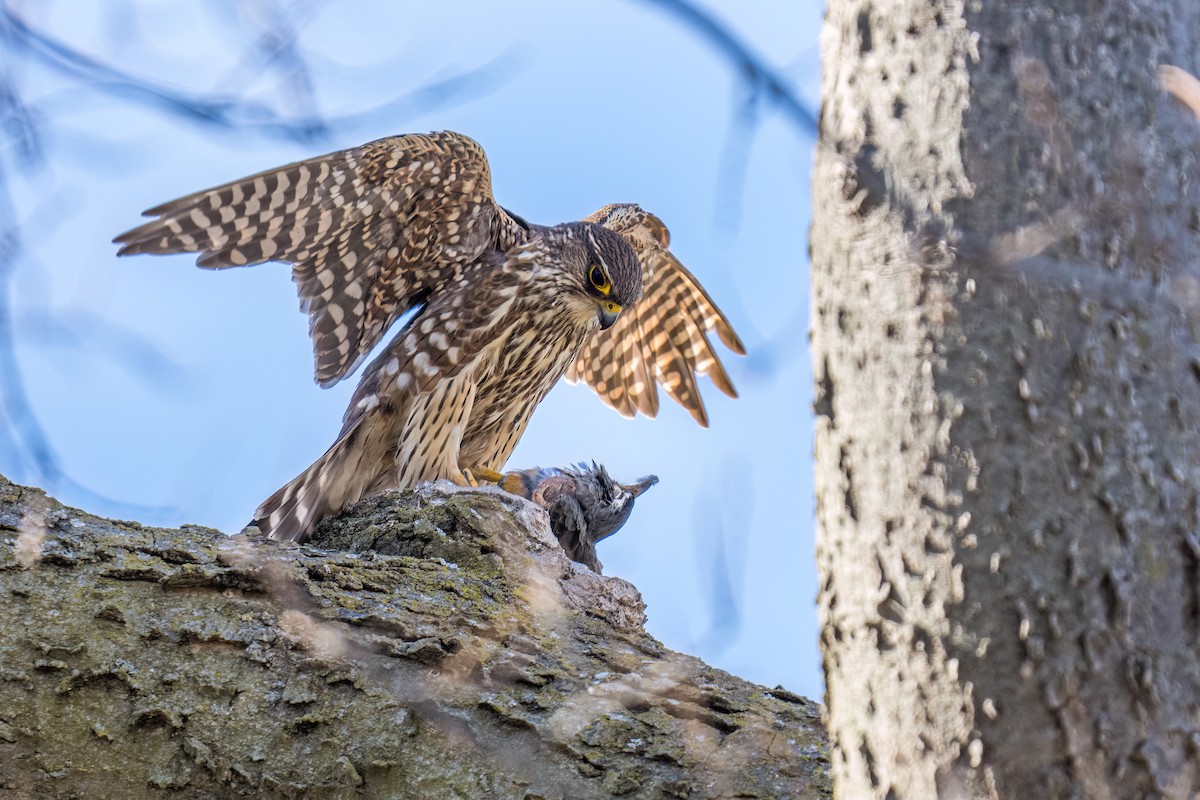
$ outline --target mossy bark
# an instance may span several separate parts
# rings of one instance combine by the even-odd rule
[[[1196,187],[1200,134],[1193,116],[1160,91],[1155,70],[1162,63],[1200,72],[1200,5],[1192,0],[1041,0],[1013,3],[967,0],[833,0],[823,34],[824,102],[814,180],[813,270],[822,635],[835,783],[846,798],[1192,798],[1200,788],[1200,542],[1200,360],[1196,344],[1200,328],[1200,207]]]
[[[643,604],[631,584],[575,566],[560,552],[538,507],[498,491],[433,488],[372,498],[323,525],[312,545],[294,546],[188,526],[172,531],[97,518],[0,480],[0,797],[364,797],[373,798],[828,797],[826,747],[815,704],[782,690],[765,690],[664,648],[643,631]]]

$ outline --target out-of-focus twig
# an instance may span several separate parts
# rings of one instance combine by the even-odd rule
[[[61,476],[61,470],[25,391],[16,356],[11,296],[11,282],[14,268],[20,256],[21,244],[18,215],[7,189],[7,170],[0,161],[0,412],[3,416],[2,423],[15,445],[14,452],[20,465],[42,479]],[[21,163],[29,163],[40,157],[41,150],[36,129],[7,68],[0,80],[0,118],[4,123],[4,130],[16,144],[15,150]]]
[[[701,582],[706,586],[707,626],[698,636],[697,647],[703,652],[722,653],[730,646],[742,627],[741,599],[744,595],[745,561],[745,538],[751,526],[754,504],[751,463],[742,454],[725,459],[716,480],[716,490],[697,495],[694,513],[698,537],[695,543],[697,560],[701,571]]]
[[[171,510],[164,507],[123,502],[97,492],[75,481],[62,466],[52,447],[26,391],[16,354],[11,295],[11,281],[14,267],[20,256],[21,244],[17,218],[6,189],[5,174],[0,166],[0,218],[8,223],[0,233],[0,427],[3,431],[0,441],[11,440],[18,467],[29,471],[41,486],[69,490],[76,496],[91,502],[103,504],[117,513],[148,514],[162,514]]]
[[[5,5],[0,8],[0,39],[11,48],[23,52],[58,72],[74,78],[92,82],[95,88],[114,94],[123,95],[163,108],[196,121],[231,128],[255,127],[304,141],[320,138],[327,134],[326,126],[313,120],[285,120],[264,103],[227,96],[192,95],[125,72],[80,52],[46,33],[36,30]]]
[[[3,130],[6,139],[14,144],[17,157],[23,164],[39,164],[43,156],[34,115],[21,98],[14,77],[12,67],[0,51],[0,130]]]
[[[0,42],[25,53],[58,72],[90,83],[95,89],[158,107],[194,122],[240,131],[253,131],[303,143],[328,139],[335,128],[352,127],[379,115],[401,113],[409,109],[425,111],[436,105],[479,96],[510,78],[518,66],[514,51],[509,51],[473,70],[468,70],[402,94],[371,108],[338,116],[305,115],[292,118],[284,116],[266,103],[235,96],[191,94],[123,71],[80,52],[45,33],[31,27],[8,7],[0,4]]]
[[[749,84],[753,92],[762,93],[768,101],[779,108],[799,128],[807,134],[815,134],[817,130],[816,115],[804,105],[794,91],[775,69],[770,66],[746,44],[712,16],[687,0],[641,0],[661,7],[704,38],[732,63]]]
[[[740,224],[742,199],[743,198],[752,140],[759,121],[758,102],[752,93],[735,111],[731,117],[718,171],[716,223],[730,230],[736,230]]]
[[[228,85],[237,86],[243,76],[274,67],[279,73],[287,93],[289,107],[303,109],[301,116],[314,116],[316,112],[315,92],[309,64],[300,49],[298,41],[299,35],[321,5],[317,0],[291,3],[285,13],[277,0],[255,0],[239,4],[238,9],[253,21],[260,32],[252,49],[232,69],[227,79]]]
[[[0,413],[4,415],[1,423],[15,441],[14,453],[24,468],[32,470],[41,478],[54,471],[56,462],[26,395],[17,364],[14,341],[9,292],[12,269],[19,243],[15,228],[10,226],[0,234]],[[11,209],[6,192],[0,191],[0,200],[5,210]],[[0,173],[0,190],[3,185],[3,173]]]
[[[187,372],[150,341],[131,329],[84,309],[72,309],[64,314],[46,310],[22,309],[16,316],[15,323],[28,336],[32,343],[41,348],[56,348],[85,349],[120,366],[133,376],[150,380],[162,387],[178,388],[187,384]]]
[[[817,133],[816,115],[805,105],[783,76],[715,17],[688,0],[642,0],[658,6],[710,43],[726,60],[730,61],[742,79],[747,95],[734,111],[726,144],[723,150],[718,180],[718,198],[715,216],[716,224],[729,230],[736,230],[753,134],[760,120],[758,110],[761,105],[771,105],[782,111],[789,122],[803,134],[811,136]]]

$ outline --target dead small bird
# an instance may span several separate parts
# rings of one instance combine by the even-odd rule
[[[525,498],[547,509],[552,530],[570,559],[588,567],[598,574],[602,574],[602,567],[595,550],[596,543],[618,531],[628,519],[633,509],[635,499],[659,480],[652,474],[631,485],[621,484],[612,479],[605,468],[592,461],[591,466],[581,463],[572,468],[534,468],[506,473],[499,484],[500,488]]]

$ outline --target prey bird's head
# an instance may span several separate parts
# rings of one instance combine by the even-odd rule
[[[620,529],[631,515],[636,498],[659,481],[655,475],[646,476],[636,483],[628,485],[619,483],[610,476],[605,467],[593,461],[590,466],[582,463],[565,472],[575,480],[575,495],[587,520],[589,533],[593,543],[608,537]]]
[[[563,226],[572,246],[565,249],[568,287],[572,290],[572,304],[583,313],[593,313],[604,330],[614,324],[623,309],[632,305],[640,298],[642,291],[642,269],[633,248],[618,234],[600,225],[588,222],[579,222]]]

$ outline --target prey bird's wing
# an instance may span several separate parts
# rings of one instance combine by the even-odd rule
[[[733,398],[737,394],[707,335],[714,331],[729,349],[740,355],[746,350],[731,325],[694,276],[669,252],[669,232],[660,219],[633,204],[607,206],[584,220],[603,225],[623,236],[633,246],[643,270],[643,295],[637,304],[622,311],[614,326],[597,332],[587,341],[565,377],[572,382],[582,380],[592,387],[604,402],[628,418],[639,412],[654,418],[658,409],[657,383],[692,415],[700,425],[707,427],[707,413],[696,382],[697,374],[706,374],[721,391]]]
[[[459,278],[462,268],[490,250],[504,250],[527,237],[526,226],[501,209],[492,195],[490,169],[482,148],[470,138],[451,132],[391,137],[277,168],[167,202],[144,213],[157,218],[117,237],[121,254],[195,252],[198,266],[216,269],[277,261],[291,264],[303,310],[309,315],[317,382],[330,386],[352,372],[397,318]]]

